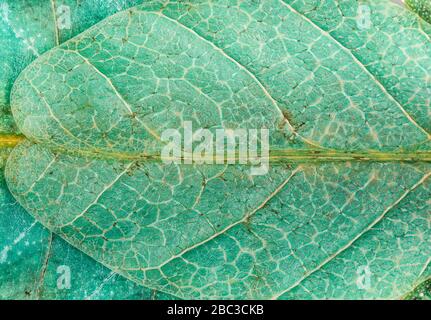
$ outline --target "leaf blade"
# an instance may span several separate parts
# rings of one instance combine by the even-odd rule
[[[241,1],[239,7],[229,8],[224,4],[209,6],[207,1],[161,3],[155,1],[111,17],[44,56],[22,73],[14,88],[14,112],[20,127],[27,136],[40,144],[26,143],[16,149],[9,162],[7,174],[12,192],[37,219],[104,264],[141,284],[185,298],[288,298],[292,287],[319,283],[314,278],[328,267],[336,271],[339,258],[349,254],[353,245],[362,244],[380,223],[391,224],[392,210],[418,189],[422,192],[418,200],[427,209],[429,188],[422,189],[429,174],[429,162],[414,161],[385,163],[369,159],[340,163],[283,163],[275,165],[266,178],[251,178],[241,166],[195,167],[158,165],[129,157],[160,151],[162,145],[157,138],[164,128],[178,128],[181,122],[175,111],[180,110],[199,124],[212,129],[223,127],[271,128],[271,148],[281,151],[314,151],[320,146],[324,152],[358,152],[381,154],[429,152],[427,80],[413,100],[410,91],[418,87],[418,82],[403,82],[403,91],[394,90],[387,79],[366,69],[358,57],[363,57],[334,35],[326,32],[325,27],[300,13],[301,7],[292,8],[280,1],[267,1],[260,6],[253,2]],[[395,290],[379,279],[370,292],[353,286],[356,273],[350,270],[348,284],[332,283],[324,291],[320,282],[315,293],[296,291],[293,296],[339,297],[345,289],[351,298],[392,298],[408,292],[421,273],[429,253],[427,216],[421,211],[409,213],[415,224],[421,249],[399,236],[410,252],[409,259],[415,262],[409,275],[403,261],[395,260],[388,270],[380,269],[377,274],[387,271],[398,282]],[[419,46],[421,54],[415,57],[413,65],[401,69],[413,77],[421,73],[418,63],[427,71],[430,64],[430,46],[419,29],[402,32],[407,48]],[[386,24],[392,12],[402,12],[406,20],[389,22],[394,29],[417,22],[408,13],[390,7],[389,15],[377,4],[372,8]],[[60,84],[54,93],[38,78],[45,74]],[[71,100],[67,87],[83,84],[87,87]],[[103,114],[108,100],[112,103],[114,116]],[[402,258],[404,253],[391,243],[394,258]],[[146,101],[155,88],[156,78],[159,82],[154,100]],[[356,9],[359,2],[349,0],[344,4]],[[79,177],[71,190],[69,184],[72,176]],[[184,70],[191,60],[196,70]],[[104,101],[97,100],[101,93],[110,96]],[[229,83],[225,87],[216,82],[221,78]],[[111,61],[108,53],[121,53]],[[385,60],[375,70],[388,67]],[[98,131],[106,123],[116,125]],[[260,47],[261,39],[272,46]],[[416,112],[414,118],[403,107]],[[90,119],[96,119],[95,125],[89,127]]]

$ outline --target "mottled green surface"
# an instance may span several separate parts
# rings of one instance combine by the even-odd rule
[[[431,23],[431,1],[429,0],[406,0],[406,4],[410,7],[416,12],[425,20],[430,23]]]
[[[296,141],[342,150],[391,150],[403,148],[429,147],[429,108],[431,60],[431,46],[426,33],[412,28],[418,20],[399,6],[378,2],[373,9],[373,25],[387,25],[387,31],[377,27],[355,32],[347,28],[357,21],[341,19],[332,36],[321,32],[334,26],[318,25],[322,14],[333,11],[323,8],[313,22],[297,12],[294,7],[279,1],[265,1],[260,5],[243,3],[237,9],[220,4],[208,7],[207,2],[195,1],[193,5],[171,3],[158,15],[160,5],[154,4],[113,16],[80,36],[45,55],[20,76],[13,93],[15,97],[14,116],[23,133],[37,141],[71,149],[89,149],[100,152],[151,153],[158,149],[157,137],[163,129],[179,127],[183,119],[193,120],[196,127],[216,128],[222,123],[225,127],[260,128],[264,126],[272,129],[273,148],[281,148],[285,140],[279,142],[279,136],[300,136]],[[54,117],[48,116],[47,105],[51,107]],[[110,113],[103,112],[109,100]],[[354,2],[348,8],[355,15]],[[392,14],[404,17],[394,21]],[[276,9],[277,15],[267,14]],[[50,85],[57,83],[54,91]]]
[[[0,186],[0,299],[159,299],[174,298],[137,285],[112,272],[78,250],[72,247],[36,222],[16,201],[9,192],[3,177],[1,177]],[[56,285],[62,274],[62,267],[68,267],[70,271],[70,287]]]
[[[10,183],[13,192],[40,221],[103,263],[146,285],[184,297],[263,298],[277,297],[286,298],[391,298],[404,296],[422,275],[430,257],[429,200],[429,164],[415,165],[357,163],[342,165],[306,165],[290,168],[274,167],[268,175],[250,180],[246,170],[230,166],[222,175],[214,176],[216,168],[198,173],[189,166],[172,167],[115,163],[53,154],[38,146],[21,146],[12,157],[15,164],[7,174],[18,181]],[[359,290],[356,283],[360,266],[368,266],[373,274],[370,290]],[[74,176],[74,185],[59,185]],[[24,176],[30,169],[34,170],[34,177]],[[302,292],[303,286],[311,290]],[[47,199],[56,199],[49,204]]]
[[[0,0],[0,111],[0,133],[9,132],[16,130],[13,119],[10,114],[9,97],[12,85],[19,73],[33,60],[56,45],[80,33],[104,18],[114,13],[143,2],[143,0]],[[68,24],[67,9],[70,8],[70,25]]]
[[[164,299],[168,296],[135,284],[115,274],[65,242],[40,225],[17,203],[8,190],[1,172],[0,190],[0,299]],[[1,109],[0,132],[9,134],[16,131],[14,123],[10,116],[9,95],[13,82],[21,70],[42,53],[55,46],[57,41],[62,42],[79,33],[109,15],[143,1],[51,1],[0,1],[0,69],[0,103]],[[54,14],[61,5],[67,5],[71,10],[71,28],[55,30]],[[60,276],[56,269],[60,266],[68,266],[71,272],[71,285],[69,289],[59,289],[56,284]],[[0,148],[0,167],[2,171],[11,148]],[[58,8],[53,8],[53,3]]]
[[[152,2],[112,16],[41,57],[21,74],[13,89],[12,108],[20,130],[31,140],[15,149],[8,162],[6,176],[11,191],[25,208],[47,227],[106,266],[145,286],[184,298],[352,298],[402,298],[430,274],[431,241],[430,216],[430,163],[389,161],[385,163],[369,161],[276,164],[263,176],[250,176],[249,167],[236,165],[169,165],[139,160],[143,152],[157,154],[163,145],[158,139],[163,129],[180,127],[185,119],[193,122],[194,126],[208,128],[270,128],[272,150],[320,149],[321,153],[359,151],[371,156],[385,150],[396,161],[398,152],[430,152],[431,43],[427,34],[420,28],[417,16],[388,1],[369,2],[371,24],[365,30],[357,24],[358,1],[268,1],[230,1]],[[370,272],[367,281],[361,282],[363,270]]]
[[[407,301],[408,300],[431,300],[431,280],[427,280],[422,283],[411,293],[406,296]]]

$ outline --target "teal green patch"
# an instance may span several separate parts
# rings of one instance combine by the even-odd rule
[[[29,215],[25,211],[15,200],[7,189],[4,179],[1,177],[0,193],[0,299],[139,299],[175,299],[175,297],[140,286],[108,269],[59,238],[43,227]]]
[[[0,5],[0,113],[0,134],[15,131],[16,127],[10,113],[10,91],[14,82],[21,71],[35,59],[48,50],[80,33],[101,20],[117,12],[143,2],[143,0],[111,0],[107,1],[89,0],[80,1],[76,0],[11,0],[1,0]]]
[[[36,220],[106,267],[139,285],[184,299],[390,299],[406,297],[428,273],[431,251],[429,219],[431,193],[429,152],[430,145],[431,44],[416,15],[388,1],[369,2],[364,10],[361,1],[236,1],[225,2],[193,1],[152,1],[113,15],[41,56],[21,73],[13,88],[11,101],[16,124],[29,140],[14,149],[7,163],[6,177],[11,192]],[[181,129],[185,121],[191,121],[194,128],[221,129],[270,129],[271,167],[266,175],[252,176],[248,165],[165,164],[158,161],[164,145],[160,138],[165,129]],[[76,283],[88,282],[84,296],[110,298],[110,274],[97,278],[101,285],[82,277]],[[120,280],[120,293],[133,284]],[[290,161],[276,161],[278,155],[290,155]],[[353,154],[348,161],[342,158],[346,153]],[[131,297],[152,294],[138,292]],[[143,154],[154,157],[146,162]]]

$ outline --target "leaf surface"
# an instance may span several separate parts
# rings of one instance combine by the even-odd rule
[[[36,219],[93,258],[137,283],[184,298],[395,298],[404,296],[429,275],[430,247],[430,97],[431,46],[428,35],[419,28],[417,16],[388,2],[370,2],[372,24],[367,30],[358,30],[356,17],[359,1],[325,2],[325,7],[313,1],[270,1],[259,2],[153,1],[112,16],[40,57],[19,76],[12,93],[12,109],[19,128],[30,139],[15,149],[9,159],[6,174],[11,192]],[[269,128],[272,161],[281,158],[265,176],[251,176],[246,165],[178,165],[149,161],[147,157],[158,158],[163,147],[160,137],[164,129],[180,128],[188,120],[208,130]]]
[[[427,280],[420,284],[413,292],[409,293],[406,297],[407,300],[431,300],[431,280]]]
[[[10,194],[3,177],[0,181],[0,229],[1,233],[0,246],[0,299],[172,299],[173,297],[139,286],[104,267],[43,227],[22,208]],[[62,280],[62,276],[67,276],[63,272],[70,272],[70,278]]]
[[[1,214],[0,227],[2,236],[0,240],[0,299],[156,299],[175,298],[135,284],[112,272],[56,236],[36,222],[12,197],[6,186],[2,172],[0,182],[0,210]],[[11,151],[12,146],[23,138],[15,135],[17,130],[10,113],[9,94],[12,83],[23,68],[43,52],[79,33],[109,15],[139,2],[122,1],[0,1],[1,18],[0,23],[1,32],[0,37],[1,50],[0,63],[2,70],[0,77],[0,104],[1,108],[0,127],[1,160],[0,167],[3,172],[5,162]],[[57,282],[61,275],[57,271],[64,266],[71,270],[71,287],[58,288]],[[54,12],[58,19],[65,14],[63,6],[70,10],[71,28],[56,28]]]
[[[410,7],[416,12],[425,20],[430,23],[431,23],[431,4],[429,1],[425,0],[406,0],[406,4]]]
[[[117,12],[143,2],[136,0],[53,0],[0,0],[0,7],[0,62],[0,110],[1,114],[0,133],[8,133],[17,129],[10,114],[10,91],[14,82],[21,71],[40,55],[57,45],[67,40],[85,30],[104,18]]]

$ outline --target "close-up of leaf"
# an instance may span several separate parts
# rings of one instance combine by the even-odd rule
[[[427,280],[422,283],[413,291],[406,296],[406,300],[431,300],[431,280]]]
[[[431,2],[428,0],[406,0],[407,5],[413,9],[416,12],[426,21],[430,23],[431,23]]]
[[[422,18],[427,2],[407,1],[408,8],[390,1],[310,0],[142,1],[98,4],[58,1],[14,1],[6,4],[7,19],[3,18],[5,32],[0,39],[5,45],[0,62],[6,71],[0,77],[2,88],[2,124],[6,184],[2,184],[0,259],[0,299],[67,299],[418,299],[429,296],[431,249],[431,39],[426,15]],[[210,158],[214,161],[188,163],[189,154],[184,148],[181,153],[182,163],[161,161],[166,142],[163,136],[170,129],[183,130],[186,122],[215,134],[221,130],[269,130],[269,168],[267,174],[252,175],[251,165]],[[70,9],[72,26],[64,32],[54,20],[39,19],[63,5]],[[58,266],[70,267],[71,287],[65,290],[58,286]],[[27,18],[26,30],[19,29]]]
[[[0,78],[0,109],[1,113],[0,132],[3,133],[15,129],[14,123],[9,111],[9,98],[12,85],[19,73],[36,58],[46,51],[78,34],[108,16],[112,14],[143,2],[136,0],[62,0],[50,1],[46,0],[0,0],[0,57],[0,65],[1,69]]]
[[[163,299],[172,298],[136,284],[125,279],[99,264],[69,245],[40,225],[19,206],[10,194],[2,176],[0,186],[0,228],[2,249],[0,253],[0,299]],[[70,287],[66,282],[57,284],[65,267],[70,268]]]
[[[163,299],[163,295],[155,291],[135,284],[121,277],[94,261],[47,230],[42,228],[36,221],[21,208],[9,193],[2,174],[0,191],[2,196],[0,228],[1,232],[0,247],[0,299],[60,299]],[[55,20],[45,20],[46,14],[54,14],[50,1],[8,1],[1,3],[2,20],[0,20],[2,31],[0,38],[1,48],[8,51],[2,53],[0,63],[2,67],[1,80],[1,131],[7,135],[0,140],[2,144],[14,143],[22,138],[11,135],[18,132],[10,119],[9,92],[16,77],[23,68],[43,52],[79,33],[108,15],[139,3],[128,1],[56,1],[59,7],[67,5],[73,14],[73,29],[60,29],[56,38],[54,30]],[[71,267],[71,281],[70,288],[58,288],[57,279],[62,266]],[[12,148],[2,148],[2,168]],[[33,22],[30,28],[28,22]]]

